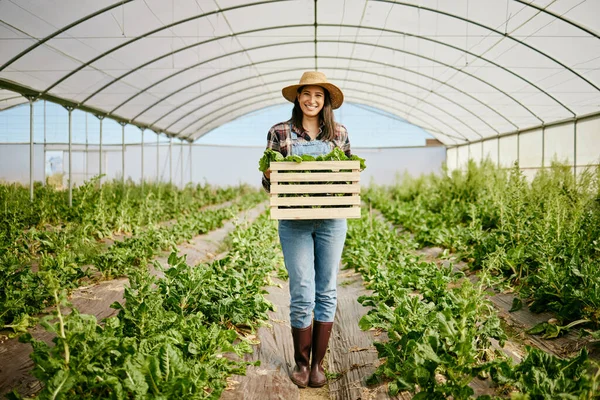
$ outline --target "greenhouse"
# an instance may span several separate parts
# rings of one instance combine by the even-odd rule
[[[162,0],[3,0],[0,9],[0,397],[54,399],[600,399],[600,2],[596,0]]]

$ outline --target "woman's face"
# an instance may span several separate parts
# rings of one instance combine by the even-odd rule
[[[312,117],[317,116],[322,109],[325,101],[325,96],[323,87],[311,85],[309,86],[304,86],[298,94],[297,96],[300,107],[304,115]]]

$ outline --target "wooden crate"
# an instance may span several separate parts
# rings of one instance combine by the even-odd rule
[[[307,161],[302,163],[288,162],[270,162],[271,173],[270,178],[271,183],[270,192],[270,211],[271,219],[281,220],[306,219],[360,218],[360,161]],[[334,196],[341,193],[345,196]],[[307,193],[310,197],[302,197]],[[308,173],[303,171],[312,171]]]

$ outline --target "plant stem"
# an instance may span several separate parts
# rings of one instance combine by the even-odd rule
[[[55,299],[57,311],[57,316],[59,320],[60,328],[60,336],[63,340],[63,343],[65,355],[65,363],[68,367],[70,359],[70,352],[65,333],[65,326],[63,317],[60,308],[58,294],[57,290],[54,290],[53,293]]]

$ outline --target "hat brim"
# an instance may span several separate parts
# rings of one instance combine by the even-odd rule
[[[298,84],[287,86],[282,89],[282,94],[285,99],[293,103],[295,101],[298,89],[303,86],[318,86],[322,87],[328,91],[330,96],[331,103],[332,109],[337,109],[342,105],[344,98],[342,91],[336,86],[332,84],[327,82],[328,83],[316,83]]]

